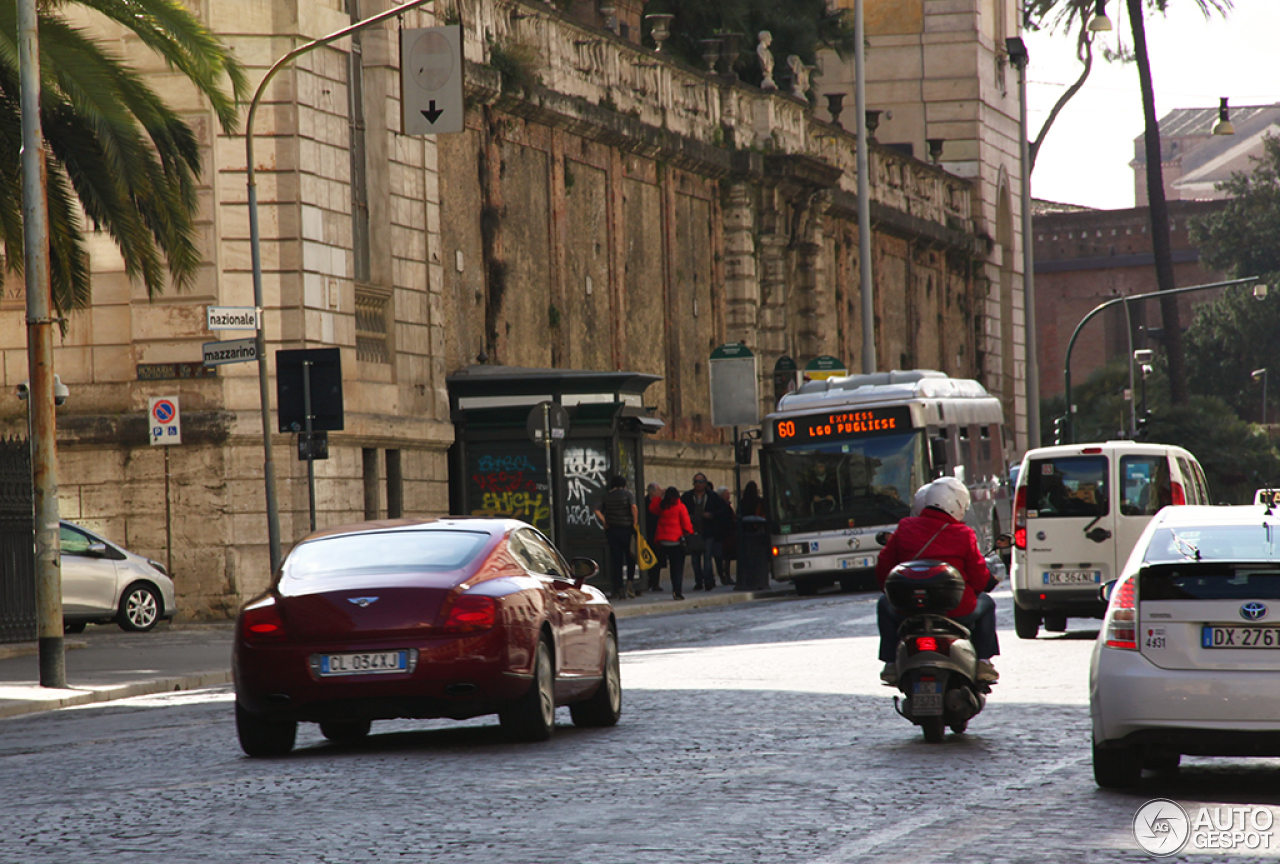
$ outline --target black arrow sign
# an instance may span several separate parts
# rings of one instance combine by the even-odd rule
[[[445,112],[440,109],[436,109],[436,100],[429,100],[429,109],[425,110],[421,110],[421,114],[433,125]]]

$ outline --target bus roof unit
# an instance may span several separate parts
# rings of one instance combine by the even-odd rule
[[[801,409],[823,410],[836,405],[869,404],[929,399],[994,399],[979,382],[971,379],[953,379],[941,372],[933,370],[896,370],[888,372],[867,374],[808,382],[795,392],[783,396],[778,405],[779,412]]]

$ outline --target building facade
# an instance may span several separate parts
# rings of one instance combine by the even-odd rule
[[[581,9],[525,0],[455,0],[304,54],[266,88],[253,130],[269,373],[277,349],[337,347],[342,359],[345,426],[329,435],[329,459],[315,463],[318,527],[370,518],[439,515],[450,511],[450,451],[460,428],[451,412],[449,378],[474,365],[632,373],[661,378],[643,391],[645,478],[684,488],[697,469],[724,483],[732,471],[732,446],[710,419],[708,357],[718,344],[744,341],[761,358],[761,414],[773,404],[772,369],[781,360],[861,356],[854,138],[791,93],[758,91],[723,69],[693,69],[639,44],[638,3]],[[208,306],[253,306],[245,138],[221,134],[194,92],[124,33],[107,33],[187,118],[203,143],[206,168],[201,195],[203,272],[194,290],[150,298],[127,279],[109,242],[95,241],[93,306],[71,315],[54,362],[72,397],[59,413],[59,495],[62,513],[173,567],[183,617],[224,617],[269,582],[261,412],[255,363],[202,367],[201,344],[228,336],[205,327]],[[990,141],[1010,134],[1005,111],[960,117],[940,165],[887,146],[872,146],[871,175],[877,352],[883,367],[923,367],[986,380],[994,392],[1009,393],[1005,341],[1017,344],[1016,211],[1001,196],[1018,183]],[[209,0],[200,12],[257,80],[287,51],[390,7],[388,0]],[[466,115],[463,133],[436,138],[401,135],[399,29],[450,23],[463,27]],[[309,532],[309,489],[292,433],[271,439],[285,549]],[[26,423],[13,387],[27,376],[20,295],[0,307],[5,391],[0,407],[12,432]],[[154,396],[179,396],[183,443],[168,450],[148,444],[146,406]],[[994,99],[989,70],[973,62],[937,89],[949,94],[970,73],[972,100]],[[958,25],[952,39],[982,57],[996,31]]]
[[[869,126],[878,142],[938,165],[950,174],[972,180],[972,220],[985,249],[975,272],[983,329],[978,338],[978,367],[984,385],[1003,402],[1007,422],[1017,433],[1014,450],[1024,449],[1027,411],[1024,310],[1018,72],[1010,63],[1005,39],[1019,36],[1021,5],[1017,0],[864,0],[866,99]],[[854,128],[854,61],[825,51],[821,56],[817,90],[819,115],[829,117],[827,94],[842,94],[844,126]],[[838,6],[852,11],[854,0],[839,0]]]

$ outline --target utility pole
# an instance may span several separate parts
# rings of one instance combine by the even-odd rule
[[[855,0],[854,12],[855,34],[855,83],[857,200],[859,233],[859,261],[862,325],[862,373],[869,374],[876,372],[877,363],[875,337],[875,313],[871,250],[871,236],[869,194],[869,159],[867,145],[865,82],[865,39],[863,9],[863,0]]]
[[[66,688],[60,566],[60,523],[57,496],[56,433],[50,268],[44,149],[40,113],[40,77],[37,0],[18,0],[23,208],[24,270],[28,343],[30,438],[34,500],[33,515],[40,685],[45,687]]]

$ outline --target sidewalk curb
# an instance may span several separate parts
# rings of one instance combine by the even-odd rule
[[[647,615],[729,605],[765,599],[772,599],[789,595],[794,595],[794,591],[787,589],[769,589],[754,591],[724,590],[719,588],[714,592],[707,592],[696,594],[679,601],[669,599],[669,595],[663,595],[664,599],[660,601],[649,601],[642,597],[632,601],[613,601],[615,618],[622,619]],[[656,596],[661,592],[645,592]]]
[[[50,692],[74,694],[47,699],[0,705],[0,719],[76,706],[100,703],[160,693],[197,689],[231,682],[233,673],[227,670],[197,673],[192,675],[163,678],[111,687],[92,689],[70,688]]]
[[[162,693],[189,690],[229,683],[234,679],[229,668],[185,675],[164,677],[114,686],[104,686],[89,688],[72,687],[47,690],[51,697],[26,700],[0,698],[0,719]],[[615,618],[619,619],[732,605],[756,600],[775,599],[795,594],[788,588],[771,588],[758,591],[723,589],[693,595],[682,601],[672,600],[660,592],[651,592],[655,597],[662,596],[662,601],[649,601],[642,598],[614,603]],[[0,646],[0,659],[35,655],[38,651],[35,644]],[[66,650],[88,648],[87,641],[67,641]],[[30,689],[40,691],[33,683]],[[219,621],[216,630],[224,627]],[[7,686],[0,681],[0,689]]]

